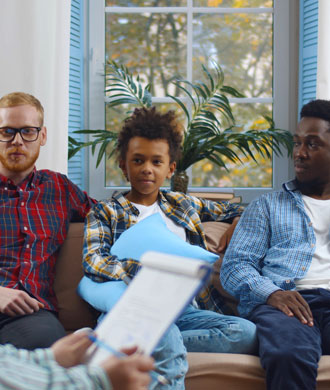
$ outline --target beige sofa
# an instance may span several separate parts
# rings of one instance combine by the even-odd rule
[[[266,390],[264,372],[257,357],[248,355],[232,354],[197,353],[188,353],[189,369],[186,379],[186,390]],[[96,322],[97,312],[81,299],[76,293],[76,287],[83,274],[81,263],[83,232],[83,223],[72,223],[70,227],[68,236],[59,254],[56,271],[55,288],[59,306],[59,318],[68,332],[87,326],[94,327]],[[319,364],[318,385],[318,390],[330,390],[330,356],[323,356]],[[210,248],[214,248],[221,235],[225,230],[226,224],[209,222],[204,225]],[[226,294],[221,288],[219,281],[219,268],[221,264],[217,263],[215,269],[213,280],[222,293]],[[229,304],[235,305],[235,301],[227,294]]]

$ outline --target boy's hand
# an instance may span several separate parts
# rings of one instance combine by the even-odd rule
[[[151,379],[149,373],[154,367],[154,363],[153,358],[139,354],[136,354],[136,348],[123,350],[123,352],[130,356],[119,358],[112,356],[101,363],[101,367],[104,369],[110,380],[114,390],[147,390]]]
[[[226,231],[222,236],[219,243],[217,250],[218,253],[224,253],[229,244],[235,228],[240,218],[241,217],[235,217],[232,223]]]
[[[64,337],[55,342],[51,347],[54,354],[54,357],[58,364],[65,368],[67,368],[83,363],[84,359],[85,353],[88,348],[92,343],[92,342],[88,337],[89,332],[84,332],[80,332],[74,333]]]
[[[5,287],[0,287],[0,312],[7,315],[12,316],[24,315],[31,314],[38,311],[39,309],[45,307],[42,303],[32,297],[24,291]]]

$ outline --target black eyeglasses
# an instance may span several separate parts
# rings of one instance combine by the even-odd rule
[[[0,142],[9,142],[13,141],[17,133],[19,133],[22,139],[26,142],[33,142],[37,140],[40,130],[41,132],[41,127],[27,127],[19,128],[4,127],[0,128]]]

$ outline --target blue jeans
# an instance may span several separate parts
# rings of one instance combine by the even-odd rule
[[[176,324],[182,333],[184,344],[188,352],[200,352],[231,353],[256,354],[258,346],[257,345],[256,326],[251,322],[245,319],[239,317],[223,315],[212,311],[197,309],[193,305],[189,305],[185,311],[176,322]]]
[[[184,345],[181,333],[177,326],[174,323],[168,330],[162,338],[153,352],[152,356],[155,360],[155,368],[156,372],[152,370],[151,375],[152,381],[149,390],[169,390],[173,389],[178,390],[184,390],[184,383],[185,375],[188,369],[188,364],[186,358],[186,349]],[[169,384],[163,384],[156,379],[159,374],[166,378]]]

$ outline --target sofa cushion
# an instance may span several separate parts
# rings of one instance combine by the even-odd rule
[[[218,390],[222,389],[227,390],[266,390],[264,369],[263,371],[258,357],[250,355],[219,353],[188,353],[189,370],[185,380],[186,389],[193,390]]]
[[[190,352],[187,356],[189,365],[189,369],[185,380],[186,390],[266,390],[265,372],[261,366],[259,358],[251,355],[216,353],[194,353]],[[330,390],[330,355],[323,355],[319,361],[317,381],[317,390]]]
[[[56,263],[56,270],[54,288],[58,303],[59,315],[59,319],[67,331],[72,331],[84,327],[94,327],[96,323],[97,312],[77,295],[76,288],[83,275],[82,262],[83,230],[84,223],[71,223],[69,229],[67,237],[59,252]]]

